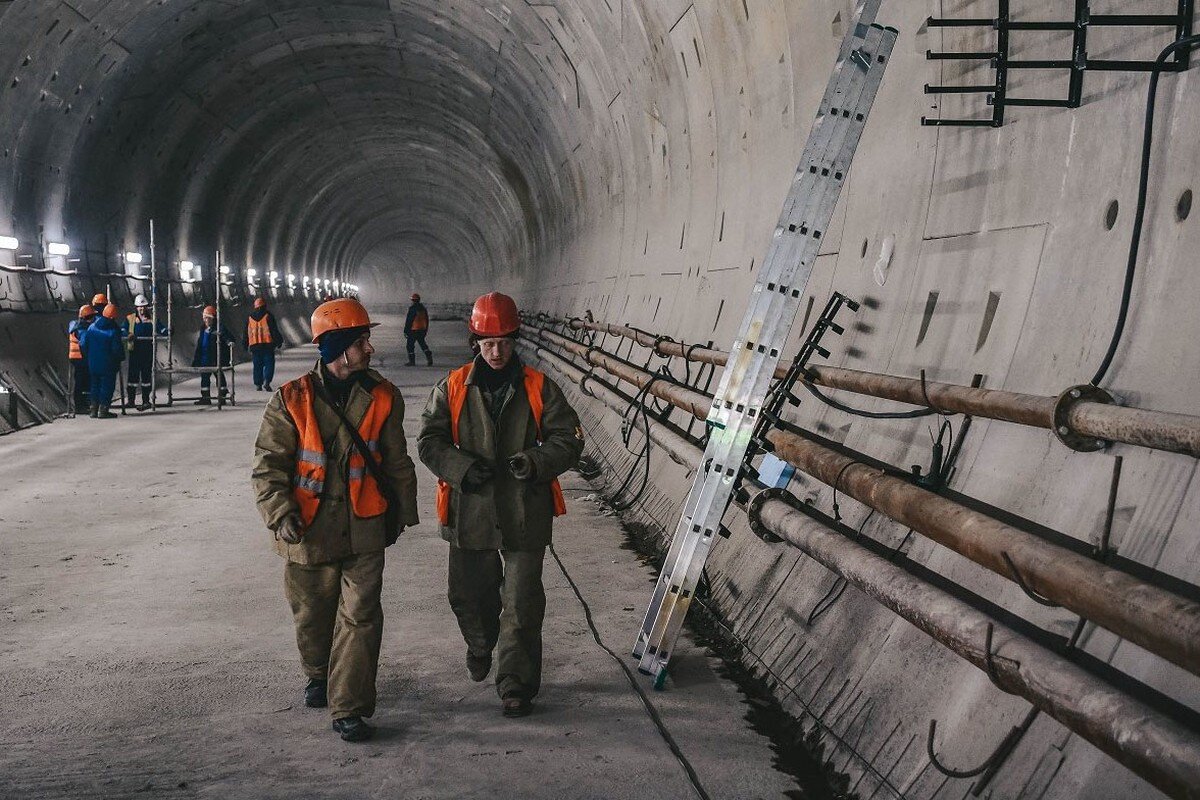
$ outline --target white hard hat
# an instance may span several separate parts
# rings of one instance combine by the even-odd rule
[[[139,294],[134,298],[134,303],[135,307],[145,307],[150,305],[149,301],[143,294]]]

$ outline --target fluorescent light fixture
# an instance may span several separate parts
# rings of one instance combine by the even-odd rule
[[[294,282],[296,280],[296,276],[293,274],[288,274],[286,279],[290,282]]]
[[[56,256],[66,256],[70,254],[71,250],[70,246],[65,243],[49,242],[46,247],[46,251],[49,255]]]
[[[310,276],[303,276],[302,285],[305,289],[309,288],[310,284]]]
[[[19,242],[16,238],[7,236],[0,236],[0,249],[9,250],[17,250],[19,247]]]
[[[220,268],[220,274],[225,275],[231,274],[231,267],[227,265],[222,265]]]
[[[141,264],[143,261],[143,255],[139,252],[129,251],[124,254],[124,258],[127,264]]]
[[[324,284],[326,288],[330,287],[331,283],[330,279],[324,279]]]
[[[248,282],[253,283],[256,281],[257,275],[257,270],[253,269],[248,269],[246,273],[247,279]]]

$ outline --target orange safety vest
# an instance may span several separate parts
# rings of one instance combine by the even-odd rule
[[[424,310],[420,310],[415,316],[412,323],[411,328],[412,331],[426,331],[429,326],[428,312]]]
[[[69,334],[69,360],[83,360],[83,355],[77,333],[73,332]]]
[[[314,410],[313,376],[307,375],[286,384],[282,390],[284,403],[299,431],[299,448],[296,454],[296,466],[293,478],[293,496],[299,507],[305,527],[310,525],[317,513],[324,492],[326,475],[326,453]],[[365,460],[355,447],[351,446],[348,464],[348,485],[352,511],[358,518],[378,517],[387,510],[387,501],[367,469]],[[373,400],[358,427],[359,433],[378,462],[383,461],[378,446],[381,429],[392,410],[394,394],[390,384],[383,381],[372,390]]]
[[[447,393],[451,422],[451,434],[453,442],[458,446],[459,440],[459,421],[467,398],[467,386],[466,381],[473,365],[468,364],[450,373],[447,383]],[[541,444],[541,423],[543,412],[542,390],[545,378],[544,374],[528,366],[524,366],[524,385],[537,431],[538,443]],[[439,520],[442,525],[449,525],[451,486],[440,478],[437,485],[436,506]],[[556,477],[550,483],[553,501],[555,517],[564,515],[567,511],[565,501],[559,481]]]
[[[271,338],[268,320],[269,314],[264,314],[262,318],[258,320],[251,318],[248,321],[248,341],[250,346],[269,344],[271,343]]]

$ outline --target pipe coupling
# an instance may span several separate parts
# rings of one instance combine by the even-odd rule
[[[1069,423],[1070,412],[1078,403],[1087,402],[1106,404],[1115,404],[1115,398],[1104,390],[1089,383],[1068,388],[1057,398],[1053,412],[1053,432],[1060,442],[1069,448],[1078,452],[1094,452],[1105,449],[1110,443],[1105,440],[1090,436],[1081,435],[1072,429]]]
[[[761,512],[763,505],[772,500],[779,500],[795,508],[799,500],[783,488],[772,487],[761,491],[750,500],[747,509],[749,525],[754,534],[767,543],[778,543],[785,541],[761,522]]]

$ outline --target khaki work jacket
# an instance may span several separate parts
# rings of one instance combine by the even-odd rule
[[[325,489],[316,515],[300,543],[292,546],[276,538],[275,551],[295,564],[318,564],[341,560],[350,556],[382,550],[386,547],[385,517],[357,518],[352,511],[348,491],[348,458],[354,446],[352,438],[331,408],[318,398],[313,404],[327,455]],[[300,512],[293,495],[293,482],[299,438],[298,430],[284,403],[281,389],[275,392],[267,406],[255,445],[251,477],[259,510],[269,530],[276,531],[287,515]],[[407,528],[419,524],[416,501],[416,479],[414,465],[408,454],[403,425],[404,405],[399,391],[393,386],[395,397],[392,411],[383,425],[379,439],[381,467],[402,507],[399,519]],[[368,389],[356,383],[343,410],[350,423],[358,427],[373,399]],[[324,385],[319,362],[310,375]],[[386,382],[376,371],[368,370],[371,381]]]
[[[474,383],[474,369],[467,380],[467,394],[459,423],[459,447],[453,444],[445,378],[434,388],[423,414],[417,449],[421,460],[436,475],[451,485],[450,524],[441,527],[442,538],[462,549],[534,550],[551,544],[553,508],[550,481],[576,465],[585,445],[578,417],[558,386],[547,376],[542,389],[544,407],[541,425],[542,441],[539,447],[536,427],[522,381],[518,381],[498,416],[498,424],[493,421],[482,393]],[[462,489],[462,478],[477,459],[494,468],[495,477],[479,490],[466,494]],[[508,459],[521,451],[528,454],[536,470],[534,481],[517,480],[508,468]]]

